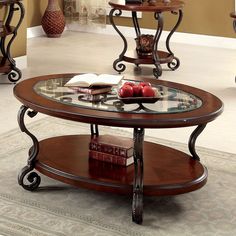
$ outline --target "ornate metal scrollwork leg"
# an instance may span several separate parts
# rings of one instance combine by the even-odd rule
[[[12,70],[8,75],[8,77],[9,81],[14,82],[14,83],[21,79],[22,75],[22,74],[21,70],[14,66],[13,66]]]
[[[12,71],[8,74],[8,78],[11,82],[15,82],[19,80],[22,76],[22,74],[21,72],[16,66],[15,60],[12,57],[10,51],[11,46],[17,34],[18,29],[22,22],[25,14],[25,12],[23,4],[20,2],[16,2],[11,4],[10,5],[9,13],[6,20],[6,26],[10,26],[13,16],[14,11],[16,11],[20,10],[20,13],[19,20],[16,26],[15,27],[13,34],[10,40],[8,42],[6,47],[5,45],[6,41],[5,38],[2,40],[1,45],[1,51],[3,55],[9,62],[11,66]],[[17,7],[14,6],[17,5]]]
[[[173,57],[172,61],[168,63],[167,64],[167,65],[170,69],[174,71],[175,70],[180,66],[180,61],[177,57]]]
[[[99,132],[98,125],[96,124],[90,124],[90,125],[91,136],[99,136]]]
[[[30,148],[28,162],[27,160],[27,165],[21,170],[18,176],[18,182],[24,189],[29,190],[31,191],[36,189],[39,185],[41,181],[41,179],[39,175],[35,172],[30,172],[34,169],[35,165],[35,161],[39,151],[39,143],[37,139],[33,134],[29,132],[24,123],[24,117],[26,112],[29,108],[23,105],[20,109],[18,113],[18,123],[21,130],[21,131],[26,133],[31,138],[33,142],[33,146]],[[29,111],[28,110],[27,115],[32,118],[33,117],[38,113],[34,111]],[[24,179],[27,175],[27,179],[30,184],[26,184],[24,183]]]
[[[133,136],[134,142],[134,164],[135,172],[133,188],[133,192],[132,213],[132,220],[138,224],[141,224],[143,220],[143,149],[144,129],[142,128],[134,128],[134,132]]]
[[[160,63],[160,59],[158,55],[158,45],[159,41],[163,28],[163,20],[162,13],[157,13],[157,11],[154,15],[155,18],[158,22],[157,30],[154,38],[153,55],[154,64],[156,68],[153,69],[153,73],[156,78],[157,78],[162,75],[162,69]]]
[[[126,68],[126,66],[122,63],[119,62],[123,61],[123,58],[127,50],[127,41],[126,39],[114,23],[113,17],[113,13],[116,11],[118,11],[119,12],[114,15],[116,16],[120,16],[122,13],[122,11],[117,9],[111,9],[109,16],[110,22],[113,27],[120,36],[122,39],[124,43],[124,47],[123,50],[119,56],[120,57],[113,62],[113,67],[116,71],[120,73],[124,71]]]
[[[195,147],[196,140],[197,138],[202,132],[206,126],[206,124],[201,124],[203,125],[199,125],[192,133],[189,139],[188,145],[190,153],[192,154],[193,159],[201,161],[200,160],[200,159],[196,152]]]
[[[141,34],[139,24],[137,17],[137,13],[138,12],[134,11],[132,13],[132,19],[134,27],[136,33],[136,37],[139,37]]]
[[[170,12],[173,14],[177,15],[179,13],[179,16],[176,24],[170,32],[168,36],[167,35],[166,43],[166,47],[168,51],[171,55],[175,55],[174,54],[170,48],[170,39],[173,34],[176,30],[180,24],[182,20],[183,16],[183,14],[182,10],[177,11],[179,12],[174,11]],[[180,60],[176,57],[174,57],[171,62],[170,62],[167,64],[168,66],[171,70],[175,70],[179,67],[180,63]]]

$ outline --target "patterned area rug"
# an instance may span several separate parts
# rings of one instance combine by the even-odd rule
[[[17,184],[17,175],[19,171],[26,163],[28,150],[31,145],[31,139],[18,129],[1,136],[0,163],[0,235],[9,236],[89,236],[109,236],[122,235],[144,236],[193,235],[210,236],[222,235],[229,236],[236,235],[236,155],[198,147],[197,150],[202,162],[208,167],[209,176],[207,184],[201,189],[194,192],[176,196],[160,197],[144,197],[144,221],[142,226],[132,223],[131,216],[131,197],[110,194],[75,188],[43,176],[39,189],[34,192],[26,191]],[[89,133],[89,125],[48,117],[31,123],[26,126],[39,140],[49,137],[65,134]],[[171,146],[183,151],[188,152],[186,145],[146,136],[146,140]],[[101,127],[102,133],[110,133],[132,137],[131,133],[120,129]]]

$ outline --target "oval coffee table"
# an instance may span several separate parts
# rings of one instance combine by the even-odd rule
[[[100,101],[93,102],[85,101],[83,95],[63,86],[75,74],[57,74],[38,77],[22,81],[14,87],[14,96],[23,103],[18,114],[18,122],[22,132],[26,133],[32,139],[33,145],[30,149],[27,164],[19,173],[18,182],[24,189],[32,191],[39,186],[41,179],[34,169],[51,178],[79,187],[84,187],[101,191],[133,195],[132,216],[134,222],[141,224],[143,219],[143,195],[171,195],[180,194],[196,190],[202,187],[207,182],[207,168],[200,163],[200,159],[195,149],[195,143],[198,136],[203,130],[208,122],[212,121],[223,112],[223,104],[217,97],[205,91],[185,85],[161,80],[142,78],[143,81],[148,81],[162,93],[161,99],[154,103],[139,103],[125,104],[117,98],[116,88],[109,94],[101,95]],[[119,166],[95,160],[88,159],[88,147],[91,136],[99,135],[99,125],[133,128],[134,154],[134,164],[127,167]],[[34,117],[38,112],[59,118],[81,122],[89,123],[91,128],[91,135],[69,135],[50,138],[40,141],[26,128],[24,120],[26,114],[30,117]],[[189,138],[188,144],[191,155],[159,144],[144,141],[144,128],[166,128],[187,127],[189,126],[197,126]]]

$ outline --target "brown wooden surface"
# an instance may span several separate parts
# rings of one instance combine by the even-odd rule
[[[150,4],[146,1],[141,4],[125,4],[125,0],[111,0],[110,2],[109,0],[109,5],[113,8],[121,10],[133,11],[150,12],[157,12],[172,11],[177,10],[183,8],[184,4],[184,2],[183,1],[175,0],[171,0],[171,2],[169,3],[163,3],[162,1],[158,1],[154,4],[152,5]]]
[[[180,113],[164,114],[144,114],[103,111],[68,105],[51,100],[36,93],[33,88],[37,82],[54,78],[70,78],[76,74],[62,74],[58,75],[49,75],[37,77],[19,82],[14,88],[14,94],[18,100],[28,107],[39,112],[60,118],[94,124],[110,126],[123,127],[162,128],[184,127],[208,123],[213,120],[223,112],[223,104],[217,97],[205,91],[185,85],[161,80],[146,78],[136,78],[137,80],[141,79],[155,84],[167,86],[188,92],[198,97],[202,100],[202,106],[195,110]]]
[[[153,59],[152,55],[145,56],[137,54],[136,50],[132,51],[130,51],[124,55],[123,60],[124,61],[136,64],[153,64]],[[160,59],[160,64],[167,63],[171,62],[173,59],[173,55],[171,55],[167,52],[162,51],[158,51],[158,56]]]
[[[90,138],[88,135],[70,135],[51,138],[41,141],[35,169],[50,177],[75,186],[89,188],[97,190],[124,194],[131,193],[133,189],[134,165],[126,167],[122,167],[99,161],[88,159],[88,149]],[[207,169],[199,162],[191,159],[190,156],[182,152],[160,145],[148,142],[144,142],[144,195],[164,195],[179,194],[195,190],[203,186],[207,180]]]

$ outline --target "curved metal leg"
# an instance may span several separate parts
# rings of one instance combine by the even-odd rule
[[[118,11],[119,12],[114,15],[116,16],[120,16],[122,13],[122,11],[117,9],[111,9],[109,16],[110,22],[113,27],[120,36],[122,39],[124,43],[124,47],[123,50],[119,56],[120,57],[113,62],[113,67],[116,71],[120,73],[124,71],[126,68],[126,66],[122,63],[119,62],[123,61],[123,58],[127,50],[127,41],[126,39],[114,23],[113,17],[113,13],[116,11]]]
[[[37,138],[32,134],[28,131],[24,123],[24,117],[26,112],[29,108],[23,105],[20,109],[18,113],[18,123],[22,132],[24,132],[32,139],[33,143],[33,145],[29,151],[29,156],[26,167],[23,167],[18,176],[18,182],[24,189],[29,190],[31,191],[36,189],[39,185],[41,181],[41,179],[39,175],[35,172],[30,172],[34,169],[35,165],[36,158],[38,154],[39,150],[39,144]],[[34,111],[29,111],[28,110],[27,115],[32,118],[33,117],[38,113]],[[26,184],[23,179],[27,176],[28,183],[30,184]]]
[[[13,66],[12,69],[12,70],[8,75],[8,77],[9,81],[14,82],[16,82],[21,79],[22,75],[22,74],[21,70],[16,67],[17,66]]]
[[[180,24],[182,20],[183,16],[183,13],[181,9],[177,12],[173,11],[171,13],[176,15],[179,14],[179,16],[176,24],[170,32],[168,36],[167,35],[166,43],[166,47],[168,51],[171,55],[175,55],[174,54],[170,48],[170,39],[173,34],[176,30]],[[172,61],[167,64],[168,66],[171,70],[175,70],[179,67],[180,63],[179,59],[176,57],[174,57]]]
[[[99,136],[99,134],[98,125],[96,124],[90,124],[91,137],[92,136]]]
[[[139,37],[141,34],[139,25],[137,17],[137,12],[135,11],[132,12],[132,16],[133,24],[135,29],[136,35],[136,37]]]
[[[132,213],[132,220],[138,224],[141,224],[143,220],[143,149],[144,129],[142,128],[134,128],[133,138],[134,140],[134,162],[135,172],[133,188],[133,192]]]
[[[158,45],[159,41],[163,28],[163,20],[162,13],[157,13],[157,11],[154,15],[155,18],[158,22],[157,30],[154,38],[153,55],[154,65],[157,67],[153,69],[153,73],[156,78],[157,78],[162,75],[162,69],[160,63],[160,59],[158,55]]]
[[[236,31],[236,20],[234,20],[233,22],[233,26],[235,33]]]
[[[193,159],[201,161],[200,160],[200,159],[196,152],[195,147],[196,140],[197,138],[202,132],[206,126],[206,124],[201,124],[203,125],[199,125],[192,133],[189,139],[188,146],[189,150],[192,155]]]
[[[20,26],[23,20],[25,13],[24,7],[22,3],[20,2],[16,2],[11,4],[10,5],[9,13],[6,20],[6,26],[10,26],[13,17],[14,11],[20,10],[20,15],[19,20],[15,27],[13,34],[10,40],[8,42],[6,47],[5,44],[5,38],[2,40],[1,51],[4,57],[6,57],[9,62],[10,62],[12,71],[8,74],[8,78],[11,82],[15,82],[19,80],[22,76],[22,74],[21,72],[16,66],[15,60],[12,57],[10,51],[11,46],[17,34],[18,29]],[[16,4],[16,8],[15,6]]]

